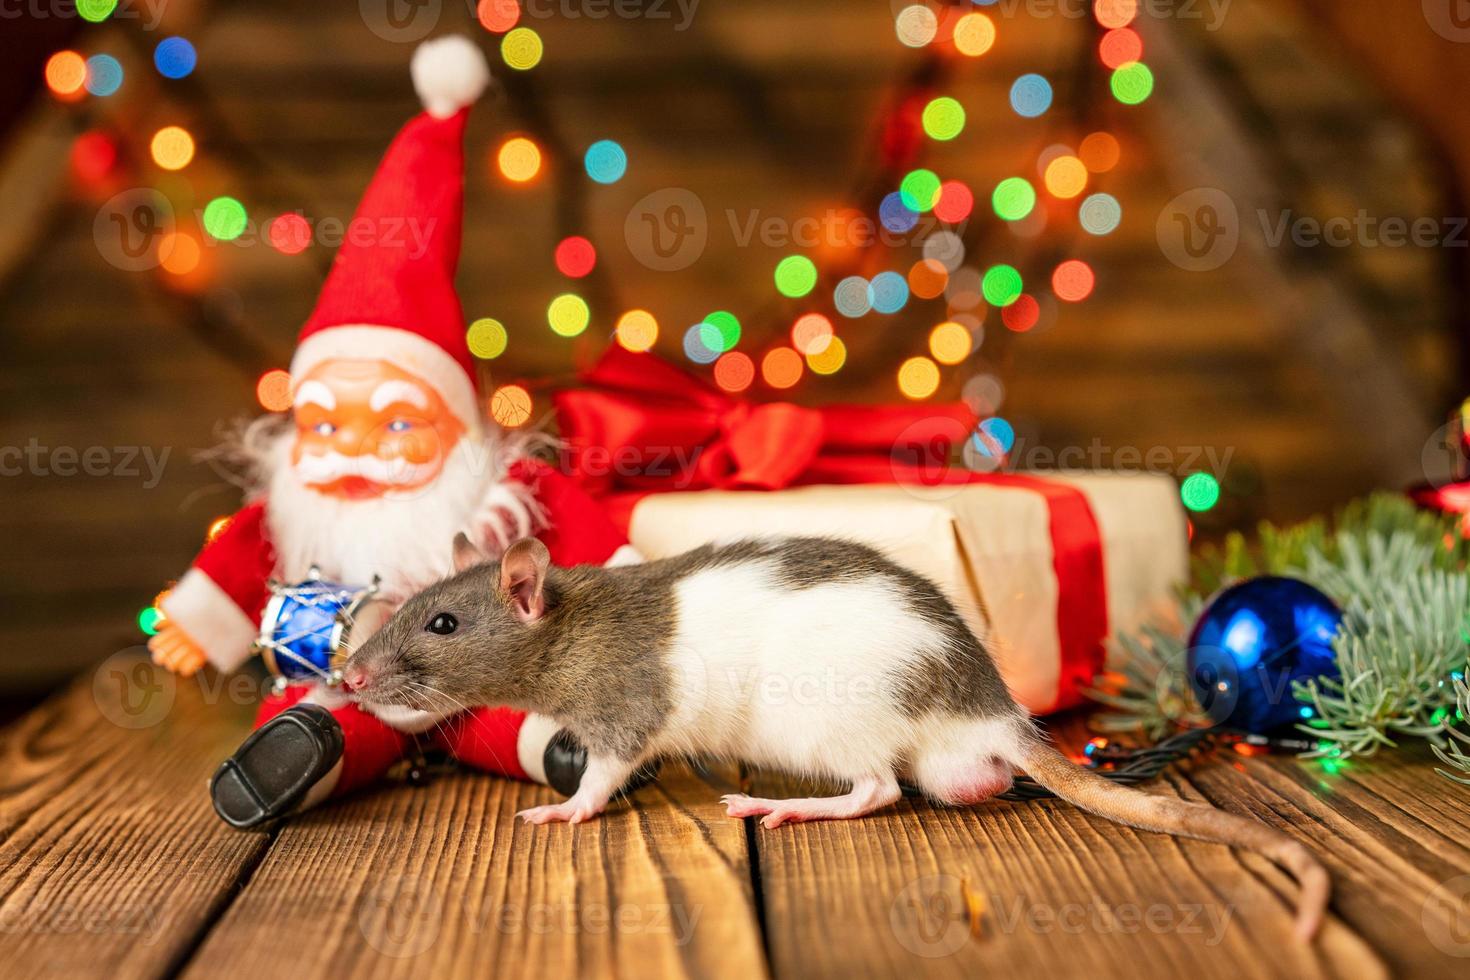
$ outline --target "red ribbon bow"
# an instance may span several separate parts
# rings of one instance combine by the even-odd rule
[[[843,404],[814,409],[783,402],[752,403],[729,396],[654,355],[632,353],[614,345],[582,378],[587,386],[556,395],[559,424],[572,455],[573,471],[593,493],[713,489],[778,489],[800,484],[890,482],[950,482],[947,463],[956,442],[968,436],[976,418],[964,405],[878,407]]]
[[[633,353],[615,345],[582,378],[586,387],[560,392],[555,399],[561,433],[571,453],[571,470],[626,533],[636,503],[651,492],[711,489],[771,490],[810,484],[917,483],[925,485],[975,483],[1023,489],[1042,495],[1048,504],[1053,560],[1058,584],[1057,627],[1062,659],[1056,707],[1075,705],[1101,668],[1108,621],[1100,529],[1086,497],[1071,484],[1015,473],[980,474],[948,467],[954,445],[972,432],[976,419],[964,405],[888,406],[836,405],[813,409],[782,402],[753,404],[729,396],[654,355]]]

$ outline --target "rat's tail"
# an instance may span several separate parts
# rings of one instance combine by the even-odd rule
[[[1062,799],[1092,813],[1136,828],[1222,843],[1261,854],[1291,872],[1301,887],[1295,931],[1303,941],[1310,941],[1321,924],[1330,894],[1330,880],[1325,870],[1302,844],[1274,829],[1208,805],[1148,794],[1110,781],[1074,763],[1046,742],[1031,739],[1022,750],[1021,767],[1036,781]]]

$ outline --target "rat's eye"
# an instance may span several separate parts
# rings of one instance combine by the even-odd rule
[[[398,433],[407,431],[412,427],[409,421],[401,419],[396,419],[389,423],[388,427],[391,432]]]
[[[441,612],[436,614],[426,626],[426,631],[440,635],[448,635],[454,633],[458,626],[457,620],[450,614]]]
[[[335,431],[335,426],[329,422],[323,421],[314,426],[314,432],[321,436],[331,436]]]

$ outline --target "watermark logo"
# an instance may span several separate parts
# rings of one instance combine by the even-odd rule
[[[1426,482],[1435,487],[1442,487],[1449,483],[1462,479],[1467,462],[1464,457],[1465,453],[1466,433],[1457,421],[1439,427],[1428,436],[1421,450],[1421,469]]]
[[[439,22],[442,9],[442,0],[359,0],[359,13],[364,23],[373,34],[386,41],[400,43],[415,43],[427,37]]]
[[[444,916],[443,898],[427,883],[414,876],[393,876],[365,892],[359,902],[357,919],[360,932],[370,947],[390,958],[412,958],[426,951],[437,941]]]
[[[99,252],[108,263],[121,270],[134,272],[155,269],[167,257],[160,254],[160,245],[175,229],[175,214],[167,198],[154,189],[136,188],[118,194],[106,201],[94,219],[93,231],[94,241]]]
[[[92,690],[94,701],[102,715],[121,728],[136,730],[153,727],[165,718],[173,707],[176,695],[176,681],[172,674],[150,662],[136,647],[113,655],[101,664],[93,674]]]
[[[917,879],[901,890],[892,902],[889,913],[890,927],[895,937],[909,952],[924,958],[936,958],[953,955],[968,943],[978,922],[970,907],[964,882],[955,876],[940,874]]]
[[[1457,43],[1470,43],[1470,0],[1422,0],[1421,4],[1424,17],[1431,29],[1442,38]]]
[[[688,268],[702,256],[708,243],[709,233],[708,215],[701,199],[687,188],[670,187],[661,189],[644,197],[633,206],[625,220],[624,233],[629,250],[638,261],[651,270],[665,272],[679,271]]]
[[[1163,254],[1176,266],[1189,271],[1211,271],[1225,265],[1234,255],[1240,240],[1240,222],[1238,210],[1233,200],[1223,191],[1216,188],[1198,187],[1178,195],[1163,208],[1156,223],[1156,237]]]
[[[1455,957],[1470,957],[1470,875],[1461,875],[1438,884],[1426,898],[1421,910],[1421,924],[1429,941],[1442,952]]]

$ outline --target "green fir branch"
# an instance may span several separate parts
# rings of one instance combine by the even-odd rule
[[[1470,717],[1470,687],[1467,683],[1467,677],[1470,673],[1470,664],[1453,681],[1457,697],[1456,725],[1445,729],[1449,737],[1444,745],[1434,744],[1433,750],[1440,760],[1459,773],[1440,768],[1435,771],[1459,783],[1470,785],[1470,733],[1462,727]]]

